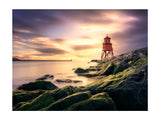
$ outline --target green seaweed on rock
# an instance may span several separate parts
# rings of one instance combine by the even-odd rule
[[[81,92],[75,93],[66,97],[55,102],[50,105],[46,110],[63,110],[70,106],[71,105],[80,101],[87,99],[91,96],[91,93],[88,91],[84,92]]]
[[[28,91],[37,90],[52,90],[57,88],[59,88],[50,82],[48,81],[44,81],[38,80],[40,81],[33,82],[27,83],[29,84],[24,84],[19,87],[18,86],[18,90],[30,90]]]
[[[90,98],[86,100],[84,100],[72,105],[73,106],[68,107],[67,111],[68,110],[116,110],[116,107],[113,101],[109,96],[107,93],[103,92],[104,93],[99,93],[94,95]]]
[[[78,87],[67,86],[62,88],[61,88],[50,91],[47,91],[34,99],[34,100],[30,102],[26,105],[20,107],[14,110],[37,110],[47,107],[54,102],[67,96],[77,92],[80,90]]]

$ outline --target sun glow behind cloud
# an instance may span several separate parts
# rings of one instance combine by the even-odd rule
[[[22,59],[30,59],[65,60],[65,59],[80,60],[90,61],[92,59],[100,59],[102,45],[104,38],[108,33],[111,38],[111,42],[112,42],[115,55],[117,55],[128,51],[147,46],[147,10],[85,10],[25,10],[14,10],[13,13],[13,56]]]

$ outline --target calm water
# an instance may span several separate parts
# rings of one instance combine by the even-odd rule
[[[19,86],[25,83],[30,83],[28,82],[36,81],[34,80],[43,76],[43,75],[50,74],[54,75],[54,79],[47,79],[47,81],[51,81],[54,84],[59,87],[63,87],[69,85],[78,86],[82,86],[90,83],[94,81],[93,79],[87,78],[82,76],[78,76],[75,74],[73,69],[79,67],[86,68],[90,66],[96,65],[96,63],[78,62],[72,62],[68,61],[62,62],[56,62],[48,61],[50,62],[42,61],[14,61],[13,64],[13,90],[17,89]],[[78,80],[82,80],[82,82],[76,83],[61,83],[54,81],[57,79],[65,79]]]

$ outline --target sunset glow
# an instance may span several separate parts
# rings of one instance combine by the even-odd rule
[[[101,54],[102,50],[102,45],[104,38],[108,33],[111,38],[111,41],[113,45],[114,54],[117,55],[140,48],[147,46],[147,10],[13,10],[13,56],[21,59],[42,60],[66,60],[71,59],[77,61],[89,61],[92,59],[100,59]]]

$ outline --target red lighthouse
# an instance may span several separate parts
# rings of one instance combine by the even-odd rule
[[[104,39],[104,41],[102,51],[101,59],[106,58],[113,57],[114,56],[113,52],[112,43],[110,43],[111,38],[109,36],[108,38],[108,34]]]

